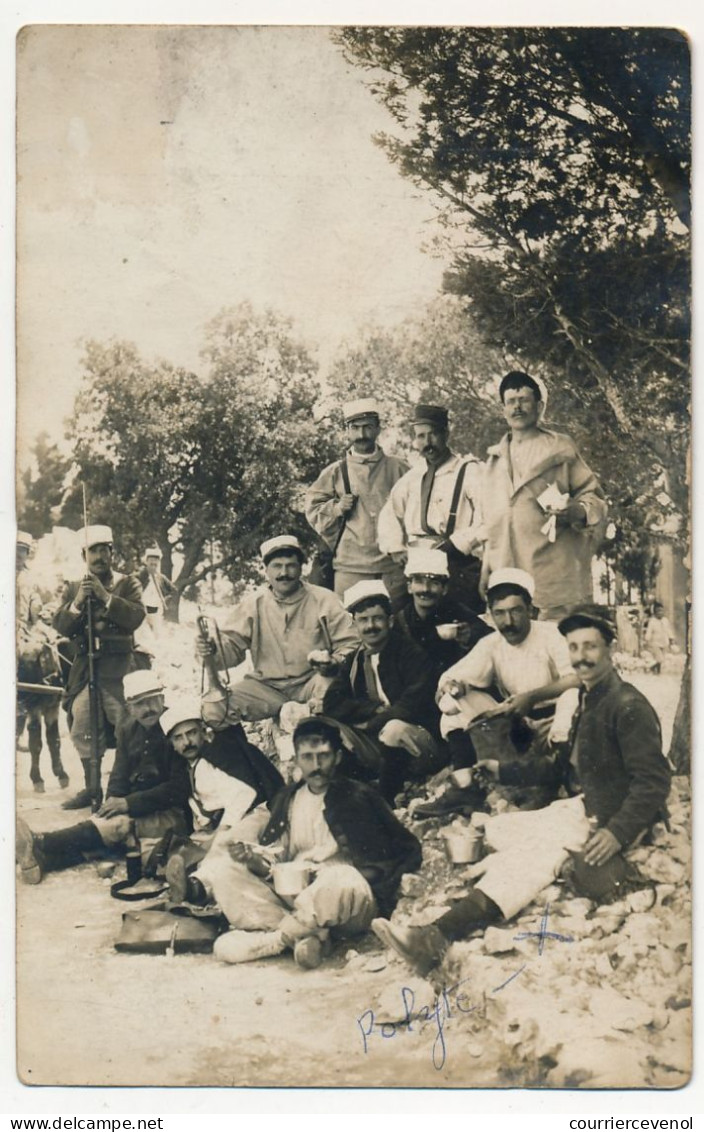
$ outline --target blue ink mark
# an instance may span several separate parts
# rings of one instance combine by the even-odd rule
[[[537,938],[539,942],[538,949],[539,956],[542,956],[546,939],[553,939],[560,942],[570,943],[574,942],[574,937],[565,935],[547,930],[550,905],[547,904],[541,920],[540,930],[537,932],[521,932],[514,936],[514,940],[519,941],[533,938]]]
[[[526,968],[526,963],[522,966],[500,985],[492,990],[491,994],[496,994],[521,974],[521,972]]]

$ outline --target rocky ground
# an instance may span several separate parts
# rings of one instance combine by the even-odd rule
[[[126,905],[115,903],[96,863],[47,876],[39,887],[18,887],[18,1071],[27,1083],[79,1085],[497,1086],[675,1087],[686,1082],[690,1066],[691,984],[689,783],[675,778],[671,799],[671,830],[659,829],[653,845],[635,852],[645,887],[604,908],[570,894],[567,884],[555,884],[516,920],[452,947],[437,981],[419,980],[370,935],[352,946],[339,944],[328,963],[316,971],[300,972],[286,956],[233,969],[204,956],[133,956],[116,953],[113,946]],[[469,888],[469,868],[448,863],[439,821],[413,822],[423,838],[423,871],[405,879],[395,918],[402,922],[429,923]],[[59,808],[63,795],[47,771],[47,794],[33,794],[28,777],[29,754],[18,752],[18,809],[36,831],[64,826],[70,817]],[[177,691],[193,690],[198,675],[190,656],[190,628],[168,628],[154,647],[167,684]],[[678,692],[678,675],[628,674],[649,698],[662,718],[667,743]],[[80,768],[67,736],[63,740],[65,763],[77,783]],[[257,738],[286,752],[286,741],[259,728]]]

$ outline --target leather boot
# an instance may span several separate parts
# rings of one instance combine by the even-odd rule
[[[103,848],[104,844],[95,824],[89,820],[65,829],[42,834],[34,834],[35,850],[42,862],[42,872],[63,870],[84,862],[83,852]]]
[[[414,819],[440,818],[456,814],[470,816],[474,811],[487,812],[486,791],[480,787],[471,785],[467,787],[450,786],[443,794],[434,800],[420,805],[415,808],[412,815]]]
[[[165,870],[165,877],[169,890],[169,898],[172,903],[179,904],[186,902],[198,906],[206,906],[209,902],[209,897],[206,888],[198,878],[188,875],[184,859],[178,854],[174,854],[169,858]]]
[[[72,797],[62,804],[62,809],[67,810],[72,810],[85,808],[89,807],[91,803],[90,780],[90,767],[88,761],[83,761],[82,765],[85,783],[85,787]]]
[[[21,881],[26,884],[40,884],[43,875],[45,863],[37,847],[35,836],[24,821],[19,816],[16,820],[16,863],[19,867]]]
[[[396,925],[385,919],[377,918],[372,921],[371,928],[380,941],[400,955],[414,970],[424,977],[440,963],[450,945],[449,941],[435,924],[422,927],[409,926],[403,927]]]

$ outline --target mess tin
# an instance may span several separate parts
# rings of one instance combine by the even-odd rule
[[[272,867],[272,876],[274,889],[279,896],[286,897],[294,897],[301,893],[310,883],[313,871],[306,863],[294,861],[276,864]]]

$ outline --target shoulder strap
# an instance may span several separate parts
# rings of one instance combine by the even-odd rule
[[[449,515],[445,531],[445,537],[449,538],[454,532],[461,494],[464,482],[467,466],[470,461],[464,461],[459,468],[452,497]]]

